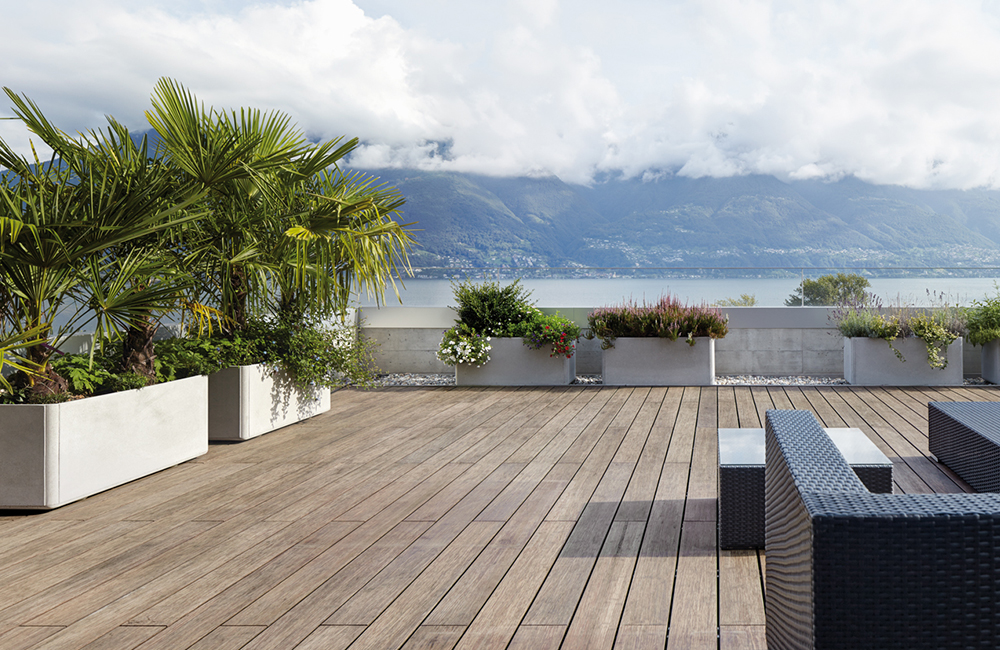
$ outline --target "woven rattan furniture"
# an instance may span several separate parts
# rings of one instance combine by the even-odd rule
[[[1000,494],[870,494],[809,411],[768,411],[766,418],[765,512],[766,520],[766,637],[769,650],[818,648],[883,649],[1000,648]]]
[[[930,452],[979,492],[1000,492],[1000,402],[930,402],[928,406],[928,435]]]
[[[718,435],[719,476],[718,518],[720,547],[724,549],[746,549],[765,548],[764,483],[765,447],[765,433],[763,428],[719,428]],[[892,463],[859,428],[826,428],[825,430],[853,470],[871,492],[891,493],[893,488]]]

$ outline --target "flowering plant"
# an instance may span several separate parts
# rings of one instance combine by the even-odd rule
[[[728,319],[716,309],[705,306],[690,306],[681,304],[676,297],[664,296],[652,304],[639,304],[630,299],[621,305],[598,308],[587,316],[592,335],[602,340],[602,350],[614,347],[614,340],[619,337],[661,337],[674,341],[683,336],[689,345],[695,345],[695,337],[723,338],[728,332]]]
[[[575,341],[580,337],[580,328],[570,320],[557,314],[553,315],[545,315],[539,310],[535,308],[527,321],[518,324],[511,328],[512,336],[519,336],[523,338],[524,345],[532,349],[540,349],[546,345],[551,346],[550,357],[563,356],[570,359],[573,355],[575,350]]]
[[[468,363],[480,367],[490,360],[489,352],[491,352],[490,337],[481,335],[464,323],[460,322],[444,332],[437,356],[444,363],[452,366],[462,363]]]
[[[575,350],[575,341],[580,337],[580,328],[570,320],[557,314],[545,315],[529,301],[530,293],[516,281],[503,287],[495,281],[476,285],[468,281],[452,285],[458,307],[453,308],[460,315],[454,327],[446,331],[438,352],[438,358],[447,364],[470,363],[481,366],[489,360],[489,337],[520,337],[528,348],[539,349],[549,344],[552,350],[550,356],[563,356],[571,358]]]
[[[898,338],[919,337],[926,345],[928,365],[932,368],[943,369],[948,365],[947,348],[959,337],[967,333],[964,311],[943,303],[931,311],[909,307],[897,306],[883,309],[881,301],[876,295],[866,293],[862,300],[849,302],[839,306],[829,317],[836,323],[840,334],[846,338],[861,337],[884,339],[900,361],[906,361],[902,354],[892,343]],[[937,296],[931,296],[940,302]]]

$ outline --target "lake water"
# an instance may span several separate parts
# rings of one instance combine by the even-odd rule
[[[583,279],[524,279],[520,283],[532,292],[532,299],[540,307],[594,307],[618,303],[627,298],[651,301],[670,293],[690,304],[711,303],[728,298],[737,298],[742,294],[755,295],[758,306],[781,306],[800,284],[796,278],[677,279],[587,278]],[[884,305],[927,306],[936,303],[928,291],[951,304],[969,305],[973,300],[997,295],[996,286],[1000,280],[995,278],[870,278],[870,291],[881,298]],[[451,280],[410,279],[400,291],[403,307],[440,307],[454,304]],[[390,307],[401,306],[389,290],[386,305]],[[363,298],[361,306],[373,306],[375,301]]]

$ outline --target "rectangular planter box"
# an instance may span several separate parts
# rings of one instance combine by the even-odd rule
[[[931,368],[927,363],[926,344],[920,338],[910,337],[893,341],[893,346],[903,354],[905,362],[900,361],[884,340],[860,337],[844,338],[844,376],[848,383],[856,385],[909,386],[936,386],[959,385],[963,384],[963,340],[961,336],[947,348],[948,365],[943,369]]]
[[[983,379],[994,384],[1000,384],[1000,340],[993,340],[983,346],[981,353],[981,357],[982,367],[981,371]]]
[[[715,384],[715,340],[707,337],[698,337],[693,347],[681,338],[674,342],[664,338],[619,338],[614,340],[614,348],[603,350],[602,357],[603,384],[615,386],[702,386]]]
[[[208,378],[198,376],[137,389],[56,404],[38,405],[0,405],[0,508],[27,509],[51,509],[76,501],[205,454],[208,449]]]
[[[569,358],[564,356],[550,357],[551,350],[548,346],[535,350],[523,345],[521,338],[494,338],[491,341],[490,361],[480,367],[469,364],[457,364],[456,369],[456,384],[460,386],[534,386],[567,385],[576,379],[576,354]]]
[[[247,440],[286,426],[293,424],[330,410],[331,406],[331,395],[328,387],[318,387],[308,391],[303,391],[294,386],[289,377],[284,371],[279,370],[272,373],[264,363],[227,368],[209,376],[209,396],[208,401],[209,439],[219,441],[236,441]]]

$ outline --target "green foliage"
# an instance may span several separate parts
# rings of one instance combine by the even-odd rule
[[[165,381],[200,374],[210,374],[226,367],[261,363],[285,370],[297,387],[326,386],[332,388],[346,384],[364,387],[373,385],[377,369],[374,362],[375,344],[348,327],[329,327],[317,322],[284,314],[268,319],[251,319],[243,330],[227,335],[168,339],[158,342],[156,363],[158,380]]]
[[[720,300],[715,303],[715,306],[720,307],[743,307],[756,306],[758,302],[754,294],[748,294],[744,293],[737,298],[725,298]]]
[[[76,395],[89,395],[97,393],[114,382],[113,365],[108,358],[101,356],[95,357],[95,362],[91,364],[89,355],[75,354],[56,355],[51,359],[50,364],[54,370],[69,381],[70,391]]]
[[[526,346],[532,349],[540,349],[545,346],[551,346],[551,357],[564,356],[570,359],[575,351],[575,342],[580,336],[580,328],[570,320],[557,314],[547,316],[536,309],[529,319],[510,327],[511,336],[522,337]]]
[[[601,339],[603,349],[614,348],[614,339],[624,337],[660,337],[675,341],[683,336],[690,346],[695,344],[695,337],[723,338],[728,332],[728,319],[717,310],[706,306],[694,306],[682,305],[675,297],[665,296],[653,304],[639,304],[630,300],[621,305],[598,308],[587,316],[591,334]]]
[[[545,315],[530,302],[530,292],[516,281],[503,287],[498,281],[475,284],[469,281],[451,284],[458,306],[454,308],[459,317],[454,327],[446,331],[439,347],[438,358],[448,365],[467,362],[482,365],[489,360],[489,337],[521,337],[524,345],[533,349],[539,349],[546,345],[552,346],[551,356],[572,356],[575,351],[575,342],[579,337],[581,329],[570,320],[559,315]]]
[[[35,404],[58,403],[77,398],[142,388],[148,385],[147,379],[136,373],[129,371],[120,371],[117,367],[117,360],[121,352],[121,345],[109,346],[111,353],[95,354],[93,358],[88,354],[54,354],[49,361],[50,367],[68,382],[68,390],[60,393],[44,394],[33,393],[25,388],[9,391],[0,395],[0,403],[30,403]]]
[[[865,298],[865,290],[870,287],[869,281],[861,275],[839,273],[822,276],[815,280],[805,278],[803,282],[785,301],[785,306],[814,306],[833,305],[862,302]]]
[[[155,362],[157,381],[164,382],[199,375],[208,375],[227,367],[255,363],[259,355],[256,346],[252,342],[239,337],[228,338],[219,335],[193,338],[176,337],[162,340],[157,342]]]
[[[900,361],[905,361],[903,355],[892,343],[899,338],[914,337],[920,338],[926,345],[928,365],[933,368],[943,369],[948,365],[947,347],[966,332],[962,310],[945,305],[932,310],[897,307],[884,310],[876,299],[869,296],[864,302],[845,305],[834,311],[831,317],[837,324],[839,332],[846,338],[857,337],[878,338],[885,340]]]
[[[972,307],[967,310],[968,340],[974,345],[984,345],[993,340],[1000,339],[1000,287],[996,296],[988,297],[981,301],[974,301]]]
[[[487,282],[478,284],[468,281],[451,284],[458,307],[454,308],[458,315],[458,322],[463,323],[476,332],[488,336],[512,336],[511,327],[530,319],[535,311],[530,300],[530,292],[521,285],[518,279],[512,283],[503,287],[499,282]]]
[[[941,317],[936,313],[918,313],[913,315],[908,319],[907,324],[915,336],[919,338],[925,342],[927,351],[927,362],[930,367],[942,369],[946,367],[948,363],[946,353],[947,347],[957,339],[959,334],[948,329],[945,319]]]
[[[491,352],[490,337],[482,335],[464,323],[458,322],[455,326],[445,331],[436,356],[447,365],[455,366],[461,363],[467,363],[480,367],[490,360],[489,352]]]
[[[348,383],[359,386],[373,386],[375,371],[373,342],[355,334],[353,328],[331,328],[303,317],[282,313],[274,318],[250,320],[239,338],[243,344],[257,351],[257,359],[250,363],[264,363],[287,372],[296,386],[305,389],[312,386],[326,386],[331,388]]]

